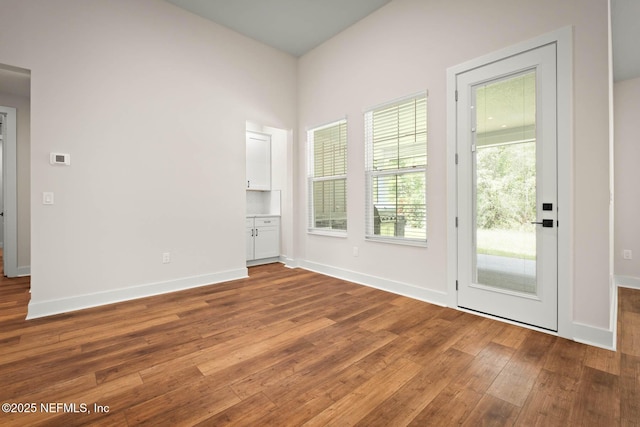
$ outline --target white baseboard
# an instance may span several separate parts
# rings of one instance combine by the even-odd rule
[[[633,277],[629,276],[617,276],[619,275],[615,276],[615,282],[617,286],[636,289],[640,289],[640,278]]]
[[[296,260],[292,258],[285,256],[281,255],[280,258],[280,262],[281,262],[288,268],[299,268],[300,266],[299,262]]]
[[[409,284],[398,282],[335,267],[302,260],[286,259],[284,261],[286,266],[292,268],[302,268],[329,276],[371,287],[441,306],[448,307],[448,297],[447,293],[417,287]],[[615,324],[613,329],[609,330],[574,322],[572,326],[572,339],[577,342],[606,349],[615,351],[616,343],[616,337]],[[617,295],[612,300],[612,306],[617,308]],[[506,322],[516,325],[524,326],[516,322]],[[460,309],[457,307],[449,307],[454,309]],[[529,328],[537,330],[539,328]]]
[[[189,277],[162,282],[135,286],[115,290],[46,301],[33,301],[33,295],[28,307],[27,319],[32,319],[114,303],[183,290],[249,277],[246,267],[239,269],[198,276]]]
[[[447,295],[446,293],[418,287],[414,285],[399,282],[365,274],[330,266],[307,261],[301,261],[295,262],[296,266],[301,268],[344,280],[375,288],[422,301],[441,306],[447,306]],[[294,267],[290,264],[286,265],[290,267]]]
[[[267,264],[273,263],[280,262],[280,257],[273,257],[269,258],[266,258],[246,261],[247,268],[248,267],[249,267]]]
[[[603,329],[588,325],[586,325],[575,322],[572,324],[573,330],[573,341],[614,351],[616,350],[616,335],[615,330],[611,330]]]

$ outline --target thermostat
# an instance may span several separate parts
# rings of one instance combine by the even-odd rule
[[[50,153],[50,163],[53,165],[70,165],[70,154],[60,153]]]

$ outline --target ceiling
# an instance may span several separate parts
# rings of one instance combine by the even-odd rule
[[[393,0],[166,0],[169,2],[259,41],[296,56],[300,56],[342,31],[386,4]],[[640,40],[640,0],[612,0],[612,29],[614,81],[640,77],[640,50],[637,45]],[[0,64],[0,92],[24,96],[30,96],[30,71]]]
[[[249,37],[296,56],[300,56],[337,34],[391,1],[392,0],[166,0],[196,14],[234,30]],[[612,17],[614,81],[623,80],[640,76],[640,49],[636,46],[640,39],[640,27],[637,23],[640,18],[640,0],[612,0]]]
[[[249,37],[296,56],[300,56],[337,34],[391,1],[392,0],[167,0],[167,1],[196,14],[234,30]]]

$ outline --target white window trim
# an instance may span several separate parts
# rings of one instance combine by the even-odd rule
[[[387,243],[410,246],[427,247],[428,241],[428,235],[423,239],[418,239],[405,237],[385,236],[381,236],[373,234],[373,216],[372,180],[375,176],[394,175],[399,175],[420,172],[424,173],[425,179],[425,228],[428,216],[427,212],[427,193],[426,195],[427,169],[428,165],[398,169],[377,171],[372,169],[373,155],[373,145],[371,142],[372,135],[367,127],[367,115],[372,113],[376,110],[423,97],[428,99],[428,92],[426,90],[402,97],[365,109],[363,113],[365,130],[365,240],[375,242]],[[428,143],[428,125],[427,127],[427,145]]]
[[[307,233],[309,234],[333,237],[346,238],[348,230],[348,221],[346,230],[342,230],[327,228],[314,227],[315,218],[314,213],[313,185],[315,182],[343,180],[347,181],[347,174],[336,175],[325,177],[315,177],[313,173],[314,167],[314,160],[313,139],[310,135],[314,132],[344,123],[348,130],[347,119],[346,117],[315,127],[307,128],[307,198],[308,202],[307,205],[308,209],[307,216]],[[345,156],[345,162],[347,162],[348,152],[348,144]]]

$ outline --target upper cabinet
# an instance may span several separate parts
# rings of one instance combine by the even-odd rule
[[[271,136],[252,132],[246,132],[246,190],[257,190],[266,191],[271,190]]]

